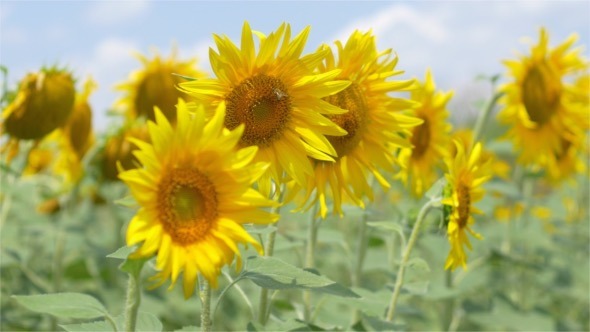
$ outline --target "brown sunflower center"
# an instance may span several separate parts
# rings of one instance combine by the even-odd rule
[[[548,63],[544,62],[531,68],[526,75],[522,84],[522,99],[530,120],[540,125],[542,125],[549,121],[558,108],[562,89],[559,78],[555,73]]]
[[[414,147],[412,153],[412,157],[419,159],[427,151],[430,144],[431,136],[431,129],[428,118],[423,118],[423,123],[415,128],[411,137],[411,142]]]
[[[178,168],[173,170],[160,181],[158,189],[158,214],[166,232],[171,235],[173,241],[184,245],[194,243],[205,236],[216,219],[218,202],[215,188],[206,175],[193,168]]]
[[[226,99],[226,113],[225,124],[227,128],[233,129],[242,123],[245,123],[245,130],[240,142],[244,146],[256,145],[261,146],[267,146],[280,137],[284,129],[290,118],[291,112],[291,99],[283,82],[275,77],[259,74],[243,81],[230,92]]]
[[[328,117],[336,124],[348,132],[346,136],[326,136],[337,152],[339,158],[348,154],[356,148],[362,138],[367,125],[368,105],[364,94],[360,87],[353,82],[348,88],[334,95],[326,97],[325,100],[333,105],[349,111],[343,114],[335,115]]]
[[[459,228],[463,229],[467,224],[469,219],[470,211],[471,200],[470,193],[468,186],[462,183],[460,183],[457,188],[458,204],[457,210],[458,214],[458,222]]]

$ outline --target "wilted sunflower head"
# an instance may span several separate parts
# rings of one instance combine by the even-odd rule
[[[144,117],[153,121],[155,118],[154,107],[158,107],[165,116],[172,122],[176,122],[176,110],[175,106],[179,98],[182,97],[186,99],[186,95],[176,88],[179,83],[187,80],[181,77],[201,78],[206,75],[195,68],[196,59],[192,59],[184,62],[176,59],[176,53],[174,50],[167,60],[157,54],[154,58],[149,59],[142,55],[138,54],[137,57],[143,64],[143,68],[134,72],[130,76],[129,81],[119,85],[117,88],[125,92],[125,96],[118,102],[123,108],[126,115],[129,119],[134,119],[138,117]]]
[[[142,121],[138,121],[134,123],[126,125],[120,132],[115,135],[110,137],[107,141],[104,149],[101,168],[102,172],[104,178],[111,181],[119,181],[117,163],[119,163],[123,169],[127,170],[135,168],[138,162],[133,153],[137,148],[129,140],[130,137],[144,141],[149,141],[149,137],[147,125]]]
[[[19,140],[40,139],[55,129],[64,125],[72,112],[75,98],[75,84],[72,75],[66,69],[44,68],[39,73],[29,73],[20,83],[18,92],[15,98],[3,112],[4,130],[12,137]]]

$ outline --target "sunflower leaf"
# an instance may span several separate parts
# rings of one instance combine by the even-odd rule
[[[323,276],[312,273],[286,263],[274,257],[250,257],[247,262],[247,266],[243,272],[239,276],[240,279],[249,279],[259,286],[264,288],[277,290],[286,289],[300,289],[329,294],[344,297],[353,297],[357,298],[360,296],[351,290]]]
[[[71,332],[94,332],[113,331],[113,326],[109,322],[105,321],[98,321],[94,322],[77,324],[72,324],[60,325],[60,327],[66,331]]]
[[[134,208],[138,207],[138,204],[133,197],[134,196],[128,195],[123,198],[115,200],[114,203],[118,205],[130,208]]]
[[[447,183],[447,181],[445,177],[441,177],[431,186],[425,194],[425,196],[431,199],[438,197],[441,197],[443,193],[443,190]]]
[[[103,317],[107,314],[107,310],[100,301],[90,295],[78,293],[55,293],[53,294],[47,294],[24,296],[20,296],[16,295],[12,296],[17,302],[26,308],[34,312],[50,314],[57,317],[83,319],[89,319]]]

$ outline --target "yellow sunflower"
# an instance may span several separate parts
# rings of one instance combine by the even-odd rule
[[[292,39],[290,25],[284,23],[274,32],[267,36],[259,32],[253,33],[246,21],[242,28],[241,43],[239,48],[226,36],[213,35],[219,52],[210,49],[210,63],[217,78],[197,80],[181,83],[179,87],[197,100],[209,106],[208,117],[212,116],[214,110],[218,105],[226,111],[225,125],[229,130],[245,123],[244,134],[239,143],[240,147],[259,146],[255,160],[269,162],[271,166],[258,183],[263,193],[271,194],[271,178],[276,184],[283,181],[283,171],[301,185],[305,184],[307,177],[313,175],[312,165],[308,157],[334,162],[336,151],[324,135],[346,135],[345,131],[322,115],[342,114],[346,111],[321,99],[344,90],[351,82],[334,80],[342,71],[338,69],[319,74],[313,72],[329,50],[324,50],[304,56],[302,54],[310,29],[306,28]],[[259,50],[257,55],[253,35],[259,37]]]
[[[576,129],[578,125],[576,120],[584,115],[587,123],[587,109],[571,100],[576,91],[572,84],[568,82],[567,77],[580,72],[586,66],[580,55],[580,49],[571,49],[577,38],[574,34],[560,45],[552,49],[548,45],[548,36],[546,29],[541,28],[539,43],[532,48],[530,56],[522,56],[520,60],[510,60],[505,62],[513,81],[503,86],[500,90],[506,94],[500,101],[505,106],[499,114],[500,121],[511,126],[507,134],[513,141],[516,148],[519,152],[519,162],[526,165],[546,166],[554,153],[562,153],[562,139],[568,139]]]
[[[418,89],[412,91],[411,99],[419,103],[419,107],[415,109],[415,115],[424,122],[413,128],[410,139],[412,147],[401,149],[399,156],[400,162],[404,167],[398,176],[404,183],[410,187],[412,194],[416,197],[420,197],[439,177],[437,170],[441,167],[448,150],[451,126],[448,121],[449,113],[445,107],[452,96],[452,92],[445,93],[436,91],[436,87],[431,72],[427,70],[425,81],[419,85]]]
[[[459,142],[456,142],[457,153],[455,157],[448,156],[445,161],[449,172],[445,175],[448,182],[443,203],[446,207],[449,219],[448,218],[447,233],[451,248],[444,268],[453,270],[459,266],[466,267],[467,256],[464,249],[464,245],[471,250],[471,244],[467,235],[467,232],[471,233],[475,238],[481,239],[481,235],[473,231],[470,226],[474,223],[473,213],[482,213],[472,205],[480,200],[484,195],[484,191],[481,187],[483,183],[489,180],[490,176],[487,163],[482,163],[481,154],[482,148],[481,143],[477,143],[471,152],[467,152]]]
[[[241,267],[241,258],[237,243],[251,244],[261,253],[261,245],[244,230],[243,223],[267,224],[277,221],[278,215],[263,211],[259,208],[275,206],[275,202],[265,198],[250,186],[267,170],[267,163],[251,163],[258,151],[255,146],[237,150],[236,146],[244,130],[244,125],[231,130],[223,128],[225,112],[221,106],[210,121],[205,122],[203,108],[196,108],[194,113],[190,115],[185,103],[181,100],[178,104],[177,123],[175,130],[160,110],[155,112],[156,122],[149,122],[150,143],[132,139],[139,149],[134,153],[144,167],[121,172],[119,176],[130,188],[132,194],[141,207],[129,224],[126,238],[128,246],[142,243],[131,257],[149,257],[157,253],[156,266],[159,271],[153,278],[158,286],[170,279],[172,288],[180,273],[184,270],[184,294],[187,299],[194,291],[198,274],[204,276],[213,287],[217,287],[217,278],[223,266],[231,263],[237,255],[237,268]]]
[[[384,188],[389,188],[389,184],[382,172],[392,173],[395,160],[394,151],[400,147],[411,147],[407,138],[410,128],[419,124],[420,120],[401,112],[413,107],[414,103],[406,99],[391,97],[389,93],[407,90],[413,86],[415,80],[389,81],[390,77],[404,73],[396,68],[398,60],[391,49],[381,52],[377,51],[375,36],[370,32],[362,33],[355,30],[343,46],[340,41],[336,41],[338,52],[337,62],[331,48],[325,45],[320,48],[320,52],[326,52],[326,57],[319,67],[320,75],[332,72],[336,69],[341,71],[337,79],[348,80],[352,83],[345,89],[324,99],[331,104],[349,111],[345,114],[329,115],[327,117],[349,133],[344,136],[326,136],[338,154],[334,161],[314,160],[314,176],[308,178],[307,184],[304,188],[308,198],[315,194],[309,202],[308,208],[319,202],[319,214],[325,219],[328,210],[327,203],[327,196],[332,197],[334,214],[342,215],[341,202],[346,199],[364,208],[363,197],[373,200],[373,190],[366,179],[372,175]]]
[[[117,89],[125,92],[125,96],[118,102],[118,106],[122,107],[128,119],[132,120],[138,117],[145,117],[153,121],[155,119],[154,114],[154,107],[158,107],[171,122],[175,122],[176,111],[175,106],[179,97],[186,98],[186,96],[175,87],[181,82],[186,80],[180,76],[196,78],[201,78],[206,76],[204,73],[196,69],[196,58],[185,62],[177,60],[175,49],[167,60],[157,54],[153,59],[149,59],[138,53],[137,58],[142,62],[143,68],[132,73],[131,74],[128,82],[118,85]]]
[[[581,156],[584,149],[588,150],[584,145],[585,140],[580,140],[573,143],[567,140],[562,140],[562,147],[560,152],[556,152],[553,156],[554,157],[549,159],[547,167],[547,177],[550,182],[554,183],[558,183],[568,179],[572,179],[573,174],[587,174],[586,172],[587,168]]]
[[[493,175],[508,181],[512,169],[511,165],[489,150],[482,148],[481,155],[482,163],[489,163]],[[455,141],[459,142],[463,146],[464,150],[469,150],[473,144],[473,130],[466,128],[462,128],[453,131],[451,135],[451,141],[447,147],[451,157],[456,156],[457,152]]]

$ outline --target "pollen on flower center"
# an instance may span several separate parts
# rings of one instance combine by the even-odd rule
[[[547,63],[543,63],[529,69],[524,79],[522,86],[522,98],[526,111],[533,122],[542,125],[550,120],[553,114],[555,114],[560,101],[561,90],[562,90],[559,78],[554,73]]]
[[[419,159],[427,151],[430,144],[431,136],[431,129],[429,121],[427,118],[424,118],[422,124],[418,126],[414,129],[413,134],[411,138],[411,142],[414,147],[412,151],[412,158]]]
[[[332,121],[348,132],[346,136],[326,136],[336,151],[339,158],[348,154],[358,145],[362,138],[367,124],[367,120],[368,108],[366,99],[364,94],[360,87],[353,82],[348,88],[334,95],[327,97],[325,100],[332,104],[349,111],[343,114],[329,116]]]
[[[159,217],[166,232],[170,234],[174,241],[183,245],[193,243],[203,238],[208,232],[212,224],[217,219],[217,195],[214,186],[206,176],[194,168],[177,168],[172,170],[159,182],[157,199]]]
[[[245,146],[255,145],[262,146],[267,146],[280,137],[291,116],[291,99],[283,82],[275,77],[259,74],[243,81],[230,92],[226,99],[226,111],[225,126],[229,129],[233,129],[242,123],[245,123],[245,130],[240,142]]]
[[[458,206],[457,209],[458,217],[459,217],[457,221],[459,226],[461,229],[466,226],[469,219],[470,213],[471,198],[469,189],[467,185],[460,183],[457,187]]]

